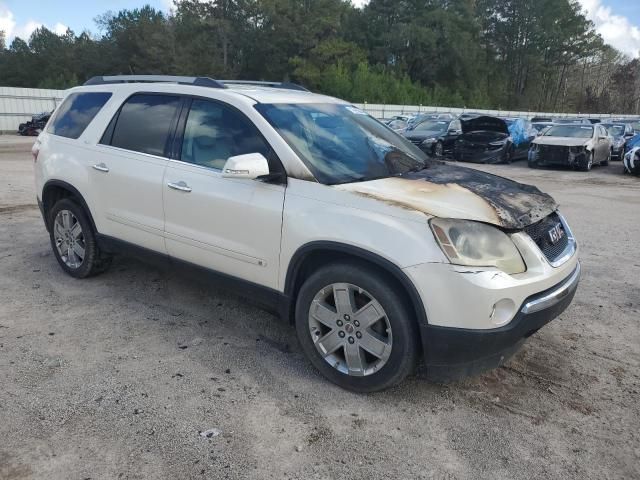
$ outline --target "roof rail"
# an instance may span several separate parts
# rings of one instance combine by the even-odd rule
[[[259,86],[275,88],[280,89],[288,89],[293,90],[304,91],[308,92],[309,90],[302,86],[301,85],[289,82],[278,82],[262,81],[240,80],[219,80],[219,82],[225,85],[242,85]]]
[[[170,76],[172,75],[113,75],[111,76],[95,76],[91,78],[84,83],[85,86],[92,85],[98,85],[122,83],[173,83],[214,88],[226,88],[223,83],[208,77]]]

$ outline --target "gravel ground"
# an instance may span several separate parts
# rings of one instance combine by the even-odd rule
[[[80,281],[63,274],[53,255],[35,202],[29,149],[33,139],[0,136],[0,479],[195,478],[328,479],[332,478],[517,479],[544,478],[581,479],[640,478],[640,328],[640,218],[639,209],[640,179],[623,176],[619,161],[587,173],[551,170],[529,170],[522,162],[506,166],[487,166],[482,169],[537,185],[558,200],[582,246],[583,279],[573,304],[561,317],[533,336],[507,365],[485,375],[442,386],[414,377],[392,390],[372,395],[355,395],[325,382],[303,357],[291,328],[241,298],[123,256],[105,275]],[[199,433],[216,428],[209,438]]]

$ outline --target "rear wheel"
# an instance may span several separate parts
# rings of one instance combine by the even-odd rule
[[[51,245],[55,256],[63,270],[73,277],[83,278],[100,273],[107,269],[111,262],[111,256],[106,254],[99,249],[92,226],[83,208],[70,198],[64,198],[55,203],[48,214]]]
[[[601,161],[600,164],[602,166],[608,166],[610,161],[611,161],[612,155],[612,151],[610,150],[606,159]]]
[[[317,369],[331,381],[344,388],[359,392],[370,392],[385,389],[400,382],[413,371],[418,358],[419,346],[415,322],[407,309],[405,299],[395,286],[374,270],[357,264],[336,264],[324,267],[310,276],[301,287],[296,304],[296,328],[299,341],[306,355]]]

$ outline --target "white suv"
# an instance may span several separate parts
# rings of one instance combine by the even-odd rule
[[[124,248],[198,267],[270,305],[295,326],[302,349],[322,374],[340,386],[357,391],[376,391],[400,382],[423,360],[427,376],[443,381],[495,367],[515,352],[525,339],[563,311],[574,297],[580,274],[576,243],[554,200],[536,188],[471,169],[432,161],[419,149],[364,112],[346,102],[309,92],[293,84],[227,81],[188,77],[123,76],[95,78],[80,87],[71,89],[33,148],[38,199],[56,258],[67,273],[80,279],[107,269],[112,253]]]

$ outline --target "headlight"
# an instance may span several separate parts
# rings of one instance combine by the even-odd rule
[[[429,138],[427,139],[426,139],[421,143],[426,144],[433,143],[437,140],[434,138]]]
[[[505,140],[502,141],[490,142],[489,145],[498,147],[503,146],[505,145],[507,141]]]
[[[509,274],[523,273],[526,269],[524,262],[517,248],[508,235],[496,228],[483,223],[465,220],[434,218],[429,222],[435,237],[444,253],[453,264],[469,266],[495,267]]]

